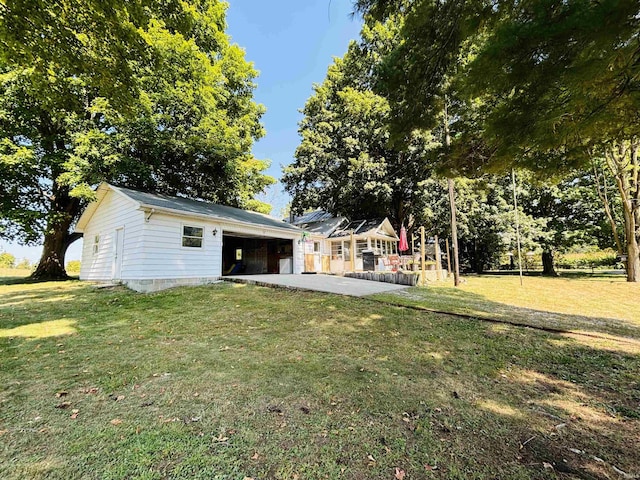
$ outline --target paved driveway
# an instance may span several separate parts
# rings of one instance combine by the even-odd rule
[[[319,274],[264,274],[260,275],[241,275],[224,277],[225,280],[241,283],[275,286],[305,290],[316,291],[360,297],[377,293],[383,293],[408,288],[406,285],[401,285],[329,275]]]

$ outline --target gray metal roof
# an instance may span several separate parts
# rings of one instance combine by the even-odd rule
[[[186,214],[206,215],[217,219],[235,222],[240,222],[293,231],[301,231],[298,227],[291,225],[273,217],[267,215],[228,206],[220,205],[207,202],[159,194],[154,194],[121,187],[113,187],[128,197],[144,206],[148,206],[153,208],[173,210],[182,212]]]
[[[331,213],[321,210],[317,210],[295,217],[291,223],[296,225],[314,223],[336,218]]]
[[[336,217],[326,211],[318,210],[294,218],[292,224],[307,232],[325,236],[329,236],[339,227],[348,220],[344,217]]]
[[[358,220],[352,221],[343,227],[336,231],[332,233],[331,237],[340,237],[345,236],[350,234],[352,230],[355,235],[367,232],[371,230],[380,226],[385,219],[371,219],[369,220]]]

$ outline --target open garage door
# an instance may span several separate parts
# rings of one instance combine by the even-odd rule
[[[222,259],[223,275],[282,273],[293,273],[293,240],[287,239],[255,236],[225,231],[223,237]]]

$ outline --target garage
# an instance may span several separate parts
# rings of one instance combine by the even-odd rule
[[[288,274],[293,273],[294,240],[253,235],[238,232],[226,231],[223,236],[222,255],[222,269],[223,275]]]

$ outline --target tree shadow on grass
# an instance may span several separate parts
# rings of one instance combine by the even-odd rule
[[[13,470],[0,470],[8,478],[26,477],[33,452],[42,459],[59,458],[58,467],[41,475],[62,478],[90,476],[96,471],[119,478],[149,475],[176,478],[211,478],[215,472],[238,472],[238,477],[271,478],[275,477],[389,479],[399,467],[411,479],[446,478],[616,478],[614,467],[638,475],[636,459],[640,430],[639,355],[592,346],[590,337],[575,338],[531,329],[404,309],[369,301],[326,294],[219,285],[206,287],[178,289],[145,296],[126,291],[80,291],[61,305],[77,319],[78,334],[64,338],[14,339],[11,350],[0,351],[3,440],[6,446],[0,457]],[[70,412],[55,408],[60,390],[68,392],[64,399],[80,410],[78,421],[69,420]],[[41,301],[14,313],[25,322],[43,315]],[[24,432],[24,421],[43,416],[34,432]],[[55,436],[37,433],[41,427],[59,433]]]
[[[605,337],[610,337],[614,340],[635,342],[640,341],[640,324],[615,318],[608,318],[599,316],[575,315],[515,306],[490,300],[484,296],[472,292],[450,288],[440,288],[421,290],[401,290],[390,294],[378,295],[371,298],[378,300],[406,306],[426,309],[444,313],[458,314],[485,320],[501,322],[517,325],[550,330],[572,332]]]

